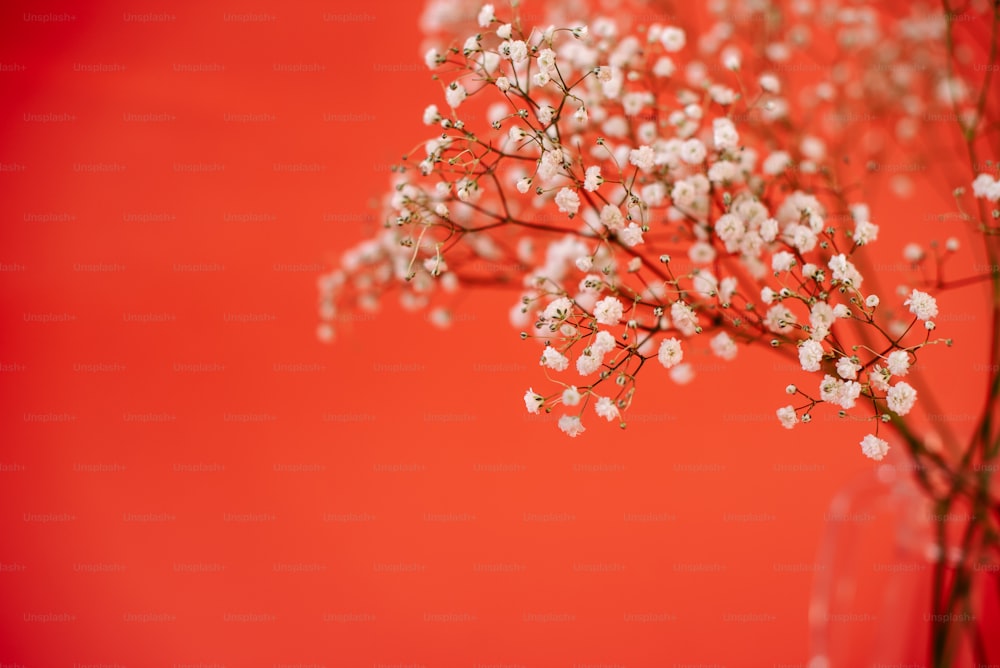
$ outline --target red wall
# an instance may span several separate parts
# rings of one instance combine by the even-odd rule
[[[343,249],[377,227],[371,203],[385,190],[389,165],[426,136],[420,112],[441,95],[418,55],[417,6],[377,2],[125,3],[7,2],[0,13],[0,264],[0,666],[365,666],[804,665],[808,658],[807,616],[819,542],[833,494],[872,466],[856,445],[866,427],[825,421],[787,433],[772,416],[791,373],[778,358],[745,354],[730,366],[699,358],[700,381],[681,389],[652,372],[640,387],[628,432],[592,420],[584,437],[569,441],[549,421],[526,416],[520,395],[544,382],[532,347],[506,324],[512,292],[466,297],[449,332],[391,306],[378,318],[353,321],[331,348],[316,342],[316,277]],[[875,600],[856,609],[869,619],[840,625],[856,636],[909,632]],[[974,378],[975,345],[927,354]],[[863,586],[883,587],[889,551],[857,566]],[[975,307],[952,301],[956,333],[983,324]],[[874,514],[832,518],[852,531],[883,526]],[[931,197],[892,211],[920,216],[947,205]],[[959,422],[971,389],[960,383],[947,414]],[[886,232],[886,262],[897,262],[903,237]],[[259,23],[226,20],[229,13],[271,15]],[[871,531],[869,551],[884,549],[887,531]]]

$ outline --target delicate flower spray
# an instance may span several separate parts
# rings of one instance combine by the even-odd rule
[[[558,428],[570,438],[583,435],[590,420],[612,421],[624,428],[641,370],[660,368],[679,384],[691,380],[694,350],[732,361],[744,347],[765,347],[793,361],[804,373],[776,404],[775,425],[800,430],[822,409],[872,423],[857,449],[878,462],[900,441],[915,461],[921,483],[939,506],[963,500],[978,509],[962,548],[967,556],[998,550],[1000,506],[987,474],[1000,452],[1000,269],[1000,179],[995,160],[998,118],[992,73],[997,67],[998,6],[977,8],[988,67],[976,71],[956,56],[954,16],[947,2],[936,8],[913,6],[905,16],[891,16],[854,2],[713,2],[698,35],[681,25],[629,23],[640,11],[573,11],[589,20],[528,26],[514,6],[429,3],[434,20],[425,61],[441,91],[422,113],[430,138],[396,170],[384,231],[345,253],[341,266],[320,279],[321,338],[332,339],[338,314],[349,309],[373,310],[391,285],[407,309],[430,308],[435,323],[448,324],[448,295],[486,283],[516,281],[523,289],[509,316],[523,339],[537,341],[538,377],[523,397],[528,412],[558,411]],[[866,270],[881,229],[899,222],[873,219],[857,188],[888,149],[881,130],[903,145],[919,140],[920,119],[936,113],[956,118],[947,130],[958,137],[973,169],[954,199],[971,241],[988,258],[987,272],[945,281],[944,262],[961,247],[956,237],[903,249],[916,281],[896,294],[876,290],[878,275]],[[992,286],[989,390],[974,438],[952,457],[926,447],[906,421],[925,391],[910,372],[926,348],[952,342],[938,331],[938,292],[980,282]],[[955,566],[951,586],[937,581],[935,615],[954,611],[974,563]],[[939,624],[932,649],[938,666],[955,652],[950,629]],[[864,112],[886,121],[861,138],[852,117]],[[649,9],[655,2],[621,1],[617,9]],[[909,185],[901,175],[892,186],[903,197]]]

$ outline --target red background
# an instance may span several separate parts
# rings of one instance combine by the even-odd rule
[[[820,423],[785,432],[773,416],[794,373],[777,357],[744,354],[732,365],[696,358],[699,381],[682,389],[651,373],[639,391],[628,431],[591,422],[583,438],[565,439],[550,420],[526,416],[521,397],[527,386],[544,384],[533,350],[506,323],[512,292],[466,296],[448,332],[391,305],[380,317],[345,323],[333,347],[316,342],[316,278],[345,248],[374,230],[390,164],[427,136],[420,112],[441,96],[419,56],[418,5],[260,1],[251,3],[8,3],[2,11],[0,180],[2,337],[0,385],[0,665],[243,666],[527,666],[804,665],[808,659],[808,609],[820,538],[834,493],[872,468],[856,446],[866,425]],[[976,351],[983,338],[981,314],[964,302],[948,301],[954,335],[969,334],[965,348],[927,354],[928,363],[978,380]],[[883,273],[895,281],[902,241],[948,224],[931,220],[946,200],[925,196],[891,212],[913,224],[901,233],[885,232]],[[910,633],[873,595],[849,634]],[[939,417],[968,428],[972,383],[959,383]],[[908,557],[887,553],[857,566],[862,589],[885,585],[880,565]],[[882,520],[860,515],[833,521],[870,530]],[[237,23],[227,13],[269,14],[274,20]],[[126,20],[150,12],[173,17],[162,21]],[[222,71],[184,71],[208,63]],[[84,71],[99,63],[117,71]]]

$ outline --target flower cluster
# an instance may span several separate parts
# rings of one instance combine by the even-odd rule
[[[825,7],[819,18],[840,46],[838,64],[821,77],[805,66],[821,47],[809,35],[810,3],[789,3],[787,21],[761,37],[738,24],[775,18],[750,2],[732,14],[730,3],[717,2],[711,27],[696,35],[667,22],[632,27],[611,15],[559,27],[527,25],[514,8],[459,3],[452,29],[471,29],[448,46],[431,46],[424,59],[442,88],[439,100],[424,109],[423,122],[434,130],[419,156],[407,156],[395,179],[385,231],[347,252],[340,267],[321,279],[321,337],[330,339],[339,308],[373,309],[393,289],[405,308],[431,308],[433,322],[448,324],[447,295],[482,283],[518,281],[523,290],[509,317],[523,338],[539,342],[538,365],[554,387],[542,393],[530,388],[523,397],[528,412],[562,410],[557,426],[570,437],[584,433],[588,410],[623,427],[642,366],[653,360],[678,384],[691,381],[699,354],[732,361],[741,347],[760,342],[787,356],[813,377],[785,387],[793,401],[776,410],[776,421],[788,429],[808,421],[822,403],[876,422],[861,444],[862,453],[878,461],[888,451],[877,425],[911,413],[918,393],[905,379],[921,350],[931,343],[939,308],[932,290],[908,287],[898,299],[870,291],[859,260],[880,234],[867,205],[838,184],[869,169],[882,150],[878,142],[860,142],[840,110],[863,94],[889,120],[900,142],[913,139],[915,117],[934,103],[950,109],[970,97],[958,80],[928,65],[942,56],[926,41],[943,30],[942,16],[918,12],[894,22],[867,7]],[[971,184],[976,197],[997,201],[1000,182],[983,173]],[[817,114],[827,121],[813,132],[799,131]],[[919,247],[906,249],[907,258],[917,264],[925,254]],[[959,242],[949,238],[944,253],[956,252]],[[894,185],[905,194],[905,178]]]

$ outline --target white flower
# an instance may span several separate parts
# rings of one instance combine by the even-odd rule
[[[872,388],[877,391],[886,392],[889,390],[890,386],[888,382],[891,376],[890,370],[875,364],[869,373],[869,380]]]
[[[776,76],[770,73],[765,73],[760,76],[759,81],[762,89],[767,92],[776,94],[780,92],[780,81]]]
[[[595,165],[587,168],[585,174],[584,189],[590,192],[595,192],[603,181],[601,175],[600,167]]]
[[[680,301],[676,301],[671,306],[671,310],[670,314],[674,325],[681,333],[687,336],[691,336],[697,333],[698,321],[697,316],[690,306]]]
[[[849,285],[856,289],[860,289],[862,278],[860,274],[843,253],[830,258],[828,265],[832,272],[833,279]]]
[[[912,263],[920,262],[924,257],[924,252],[921,246],[915,243],[908,243],[903,250],[903,255],[904,259]]]
[[[424,59],[426,66],[430,69],[434,69],[438,64],[439,53],[436,48],[432,48],[425,52]]]
[[[780,408],[775,412],[782,426],[791,430],[798,421],[796,410],[792,405],[787,405],[787,406]]]
[[[623,305],[618,299],[612,296],[609,296],[597,302],[594,308],[594,316],[598,323],[606,325],[615,325],[619,323],[623,314]]]
[[[838,375],[843,379],[854,380],[857,378],[857,373],[862,367],[847,357],[840,357],[837,361],[836,367]]]
[[[528,57],[528,49],[526,43],[520,39],[516,41],[505,41],[498,47],[498,52],[509,59],[516,64],[524,62]]]
[[[633,247],[642,243],[643,243],[642,228],[634,223],[630,223],[627,227],[618,231],[618,238],[623,244],[629,247]]]
[[[707,264],[713,261],[717,255],[713,246],[707,242],[701,241],[697,241],[690,246],[688,252],[689,259],[696,264]]]
[[[842,409],[847,410],[853,407],[863,387],[855,381],[842,381],[833,376],[826,375],[820,385],[820,397],[824,401],[839,405]]]
[[[597,415],[604,418],[610,422],[619,416],[619,411],[617,407],[611,399],[607,397],[600,397],[594,407]]]
[[[555,71],[556,61],[556,53],[551,49],[547,48],[540,51],[537,56],[537,62],[540,68],[545,72],[551,75]]]
[[[795,255],[787,251],[779,251],[772,256],[772,268],[774,272],[779,272],[790,271],[796,260]]]
[[[864,245],[872,242],[876,240],[878,235],[879,230],[878,226],[866,221],[860,221],[856,223],[853,238],[858,245]]]
[[[798,355],[801,366],[804,371],[814,372],[819,370],[824,353],[822,344],[818,341],[810,339],[802,342],[799,346],[798,351]]]
[[[598,355],[601,356],[615,349],[616,343],[614,336],[610,332],[602,330],[595,337],[593,342],[590,346],[593,352]]]
[[[888,406],[892,411],[901,416],[908,414],[912,408],[916,400],[917,396],[916,390],[906,382],[900,381],[889,389],[886,396]]]
[[[734,124],[729,118],[717,118],[713,120],[713,140],[716,150],[720,151],[736,149],[739,141],[739,136]]]
[[[689,363],[683,362],[669,369],[668,374],[672,381],[680,385],[684,385],[690,382],[695,376],[693,367]]]
[[[655,63],[652,70],[654,75],[658,77],[671,77],[676,70],[676,66],[672,60],[668,57],[662,55]]]
[[[557,371],[563,371],[568,367],[569,361],[567,357],[551,346],[546,346],[541,358],[540,364]]]
[[[460,84],[453,82],[446,89],[445,94],[446,100],[450,107],[457,108],[465,99],[467,95],[466,89]]]
[[[766,286],[761,289],[761,300],[766,304],[770,304],[775,301],[777,294],[772,288]]]
[[[622,229],[624,225],[624,217],[620,210],[617,206],[610,204],[606,204],[602,209],[600,213],[600,220],[609,230],[614,231]]]
[[[910,365],[909,353],[904,350],[898,350],[889,354],[887,358],[887,368],[892,375],[901,376],[907,375]]]
[[[736,344],[727,332],[722,331],[710,340],[710,346],[714,354],[724,360],[733,360],[737,355],[738,350]]]
[[[879,297],[873,294],[868,296],[865,301],[866,306],[870,308],[875,308],[879,305],[880,301]]]
[[[477,19],[478,25],[483,28],[488,27],[495,17],[494,16],[494,5],[485,3],[478,14]]]
[[[516,186],[517,190],[522,194],[526,193],[530,188],[532,180],[528,177],[523,177],[517,181]]]
[[[699,140],[695,138],[684,140],[680,148],[680,156],[683,161],[693,165],[701,164],[704,160],[706,155],[706,150],[704,144]]]
[[[681,342],[674,338],[662,340],[658,352],[658,359],[663,366],[668,369],[680,363],[683,358],[683,351],[681,347]]]
[[[562,401],[564,405],[571,406],[578,405],[581,399],[581,396],[576,386],[570,386],[563,391],[562,396]]]
[[[536,110],[536,116],[539,122],[543,126],[547,126],[551,123],[555,110],[551,105],[543,104]]]
[[[504,76],[496,78],[495,84],[498,89],[502,92],[506,92],[510,90],[511,84],[508,78]]]
[[[667,27],[662,30],[660,34],[660,41],[667,52],[678,52],[685,46],[686,40],[686,35],[683,29],[676,27]]]
[[[559,297],[548,304],[542,315],[542,320],[547,321],[559,321],[564,320],[569,317],[572,312],[573,305],[570,299],[563,297]]]
[[[810,310],[810,325],[812,330],[811,337],[816,340],[821,340],[826,337],[836,317],[834,310],[828,303],[821,301],[817,301]]]
[[[544,403],[544,398],[533,391],[533,389],[529,388],[524,395],[524,400],[528,413],[538,414],[541,407]]]
[[[426,106],[423,115],[423,122],[427,125],[431,125],[437,122],[441,118],[437,106],[433,104]]]
[[[788,227],[785,231],[785,237],[789,242],[793,246],[801,253],[806,253],[814,249],[817,243],[818,238],[816,232],[806,225],[794,224]]]
[[[508,23],[503,24],[496,29],[496,34],[500,39],[505,40],[509,40],[512,32],[512,24]]]
[[[546,181],[550,180],[557,175],[562,167],[563,158],[563,154],[561,149],[556,148],[545,152],[542,156],[538,168],[538,174]]]
[[[558,422],[558,428],[571,437],[575,437],[584,432],[585,430],[579,417],[579,416],[562,415]]]
[[[876,461],[881,461],[886,454],[889,448],[888,442],[871,434],[864,436],[860,444],[864,455]]]
[[[567,213],[571,218],[578,212],[580,205],[580,200],[578,194],[573,190],[564,186],[557,194],[555,198],[555,202],[560,212]]]
[[[779,224],[777,220],[773,218],[768,218],[763,221],[760,226],[759,233],[764,242],[771,243],[776,239],[779,229]]]
[[[714,228],[716,233],[725,244],[727,251],[732,252],[736,250],[740,241],[746,233],[746,226],[744,222],[740,217],[733,214],[723,214],[716,222]]]
[[[903,304],[908,306],[911,313],[921,320],[930,320],[938,315],[938,307],[934,297],[926,293],[913,289],[910,296]]]
[[[708,171],[708,179],[714,183],[728,184],[737,181],[740,177],[740,169],[736,162],[721,160],[711,165]]]
[[[722,303],[727,303],[731,302],[732,298],[735,294],[738,286],[738,281],[735,277],[727,276],[720,281],[719,292],[719,298]]]
[[[585,350],[583,354],[577,359],[576,366],[579,373],[584,376],[590,375],[597,371],[602,364],[603,359],[602,356],[592,354]]]
[[[788,308],[781,304],[776,304],[769,309],[765,315],[764,320],[765,326],[771,331],[777,333],[785,333],[791,330],[793,325],[798,321],[795,316]]]
[[[792,160],[789,154],[784,151],[776,151],[768,156],[764,161],[762,165],[762,171],[768,175],[775,175],[784,171],[788,166],[792,164]]]
[[[977,175],[972,184],[974,197],[984,198],[994,202],[1000,200],[1000,180],[993,179],[989,174],[982,173]]]
[[[638,167],[644,171],[648,171],[652,170],[655,164],[655,154],[652,148],[647,144],[636,149],[632,149],[629,154],[629,163]]]

